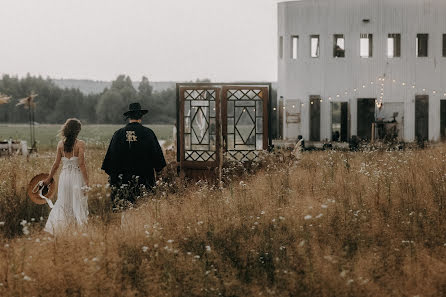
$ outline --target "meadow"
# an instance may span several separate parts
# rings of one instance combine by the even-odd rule
[[[98,146],[102,147],[107,146],[114,132],[115,131],[123,126],[124,125],[84,125],[80,133],[79,138],[85,140],[91,146]],[[62,125],[50,124],[39,124],[35,126],[35,130],[38,149],[48,150],[54,148],[59,140],[58,133]],[[18,140],[25,140],[28,142],[28,146],[31,146],[30,141],[30,130],[29,125],[23,124],[0,124],[0,141],[9,139]],[[171,141],[173,140],[173,125],[146,125],[154,131],[160,140]]]
[[[90,219],[86,228],[69,230],[56,238],[41,231],[50,209],[45,205],[33,205],[25,195],[25,185],[35,173],[49,170],[54,155],[51,151],[32,156],[28,162],[19,156],[0,160],[0,296],[446,296],[446,145],[423,150],[343,152],[328,151],[304,153],[302,160],[296,161],[286,152],[279,151],[262,156],[261,160],[248,168],[236,163],[226,165],[222,183],[187,182],[175,176],[171,168],[164,173],[153,195],[142,198],[134,208],[120,212],[111,212],[106,175],[99,169],[104,150],[93,146],[87,150],[87,165],[93,187],[89,194]]]

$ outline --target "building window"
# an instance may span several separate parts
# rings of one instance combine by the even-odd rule
[[[296,34],[296,36],[291,36],[291,58],[295,60],[296,59],[298,58],[298,42],[299,38]]]
[[[446,57],[446,34],[443,34],[442,50],[442,56],[445,57]]]
[[[388,57],[391,58],[397,57],[401,57],[401,34],[388,34]]]
[[[428,57],[428,34],[417,34],[416,47],[417,58],[418,57]]]
[[[282,59],[283,57],[283,48],[284,50],[283,43],[283,36],[280,36],[279,39],[279,58]]]
[[[373,34],[360,34],[360,57],[365,58],[372,57],[373,41]]]
[[[333,51],[334,49],[333,56],[336,57],[345,57],[345,42],[344,35],[342,34],[335,34],[334,37],[334,42]]]
[[[311,57],[316,58],[320,56],[320,40],[319,35],[312,35],[310,36],[311,50]]]

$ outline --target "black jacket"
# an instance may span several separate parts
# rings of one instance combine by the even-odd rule
[[[109,175],[111,185],[119,183],[118,175],[121,175],[125,183],[134,176],[139,176],[139,182],[152,187],[155,183],[155,175],[154,170],[159,172],[167,165],[162,151],[156,136],[152,130],[137,123],[129,123],[124,127],[116,131],[112,138],[102,165],[102,169]]]

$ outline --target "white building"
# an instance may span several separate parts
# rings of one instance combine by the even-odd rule
[[[435,141],[446,137],[446,0],[302,0],[278,3],[278,74],[278,96],[283,103],[283,135],[285,139],[294,139],[301,134],[305,140],[320,141],[329,140],[338,133],[339,140],[347,141],[353,135],[370,140],[373,122],[379,121],[390,122],[396,115],[398,138],[411,142],[419,137]]]

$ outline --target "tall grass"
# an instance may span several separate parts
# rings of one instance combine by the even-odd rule
[[[50,166],[51,155],[40,156],[27,163],[17,158],[1,159],[0,220],[6,222],[0,228],[3,237],[0,247],[0,296],[446,296],[446,218],[445,213],[446,146],[421,151],[388,152],[382,151],[358,152],[316,152],[307,154],[297,163],[285,154],[269,155],[255,168],[256,174],[236,166],[226,169],[225,184],[217,185],[201,182],[187,185],[173,177],[159,184],[155,194],[144,198],[136,208],[119,213],[110,213],[106,178],[99,169],[102,151],[89,151],[89,170],[94,187],[89,196],[91,216],[87,228],[70,231],[55,238],[41,231],[42,224],[37,216],[42,215],[45,221],[48,210],[45,206],[29,206],[22,188],[33,174]],[[8,202],[19,210],[16,214],[4,207]],[[33,223],[29,215],[36,217]]]

